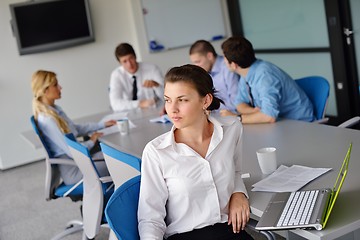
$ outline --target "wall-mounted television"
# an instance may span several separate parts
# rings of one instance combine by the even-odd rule
[[[17,42],[18,50],[20,55],[36,53],[55,50],[74,46],[95,41],[93,29],[91,21],[90,9],[88,0],[32,0],[32,1],[10,4],[12,30]]]

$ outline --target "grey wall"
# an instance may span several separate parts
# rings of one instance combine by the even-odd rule
[[[0,5],[0,108],[1,113],[0,128],[0,169],[5,169],[31,162],[43,158],[43,149],[36,150],[22,138],[21,132],[31,130],[29,118],[32,113],[31,105],[32,97],[30,83],[32,73],[39,69],[54,70],[58,75],[59,82],[63,88],[62,93],[62,99],[57,101],[71,118],[77,118],[96,113],[105,111],[109,109],[107,90],[110,72],[118,65],[113,54],[114,47],[120,42],[126,41],[132,44],[137,52],[139,60],[155,62],[164,72],[172,66],[188,63],[188,47],[157,53],[150,54],[147,49],[147,42],[141,7],[140,0],[90,0],[93,21],[95,32],[96,42],[76,47],[51,52],[19,56],[15,40],[12,34],[9,22],[10,18],[9,4],[22,1],[23,0],[1,0]],[[214,46],[219,50],[220,42],[215,42]],[[228,33],[228,20],[226,20]],[[224,6],[225,1],[221,0]]]

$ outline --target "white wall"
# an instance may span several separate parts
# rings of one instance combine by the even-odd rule
[[[0,128],[0,169],[7,169],[43,158],[43,150],[36,150],[21,137],[21,132],[32,130],[29,119],[32,114],[31,106],[32,96],[30,84],[32,73],[39,69],[51,70],[57,73],[59,81],[62,87],[62,99],[57,102],[67,113],[72,119],[108,110],[109,106],[107,91],[110,73],[117,65],[113,52],[116,45],[121,42],[128,42],[132,44],[137,52],[139,60],[154,62],[160,66],[164,73],[172,66],[188,63],[188,47],[152,54],[147,52],[147,43],[143,21],[140,0],[90,0],[90,4],[96,40],[95,42],[80,46],[51,52],[19,56],[15,39],[12,34],[9,22],[10,18],[9,4],[22,1],[23,0],[1,0],[0,5],[0,108],[1,113]],[[219,50],[220,41],[213,44]]]

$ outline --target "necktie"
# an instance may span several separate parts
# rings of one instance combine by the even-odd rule
[[[250,105],[251,107],[255,107],[253,97],[251,91],[251,89],[247,81],[245,81],[248,93],[249,101],[250,101]]]
[[[133,96],[132,100],[137,100],[137,85],[136,76],[131,77],[133,78]]]

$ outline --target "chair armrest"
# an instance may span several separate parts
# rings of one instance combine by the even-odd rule
[[[50,164],[54,164],[69,165],[77,166],[75,162],[71,159],[61,158],[49,158],[49,160]]]
[[[251,218],[250,217],[249,221],[246,226],[250,229],[254,231],[258,232],[263,235],[269,240],[276,240],[276,237],[273,232],[269,231],[265,231],[261,230],[261,231],[255,229],[256,225],[257,225],[257,221]]]
[[[112,176],[102,176],[104,177],[100,177],[99,180],[104,183],[112,182],[113,181],[111,177]]]
[[[114,187],[114,184],[111,176],[103,176],[105,177],[100,177],[99,180],[103,183],[107,183],[111,182],[113,183],[109,186],[108,187],[105,191],[107,192]]]
[[[343,128],[347,128],[352,126],[360,122],[360,118],[359,116],[355,116],[357,117],[354,117],[346,121],[339,125],[337,126]]]

